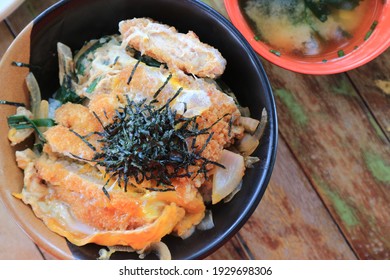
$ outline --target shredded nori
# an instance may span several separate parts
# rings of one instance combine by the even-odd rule
[[[8,101],[4,100],[0,100],[0,105],[8,105],[18,107],[26,107],[24,103],[16,102]]]
[[[16,61],[12,61],[11,64],[13,66],[19,67],[23,67],[27,68],[31,70],[41,70],[41,67],[40,66],[32,65],[28,63],[20,62]]]
[[[129,85],[134,75],[136,70],[142,59],[141,57],[136,63],[133,68],[131,73],[127,81],[127,85]]]
[[[95,132],[102,137],[99,141],[102,145],[101,151],[95,153],[91,161],[104,168],[107,174],[118,179],[118,184],[126,191],[132,177],[138,185],[145,180],[152,180],[156,181],[156,187],[149,190],[169,191],[173,190],[172,179],[185,177],[190,178],[202,173],[206,177],[212,165],[224,168],[224,166],[208,159],[202,155],[214,134],[209,130],[228,114],[224,115],[207,128],[200,128],[197,121],[200,116],[186,117],[177,114],[169,105],[180,93],[181,88],[163,105],[158,107],[152,102],[147,103],[145,99],[139,102],[132,101],[127,98],[125,104],[117,110],[112,122],[105,126],[96,114],[94,114],[103,127],[103,132]],[[201,135],[208,135],[202,146],[197,145],[197,138]],[[86,142],[86,137],[78,136]],[[197,165],[195,169],[190,168]]]
[[[127,46],[126,49],[126,51],[130,53],[131,56],[138,60],[142,60],[142,62],[151,67],[154,67],[159,68],[162,66],[167,69],[167,65],[164,63],[162,63],[151,57],[147,55],[143,54],[141,54],[141,52],[129,46]]]

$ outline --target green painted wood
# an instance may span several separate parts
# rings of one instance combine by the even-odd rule
[[[263,63],[270,79],[276,99],[278,111],[280,131],[300,164],[359,258],[364,259],[390,259],[390,147],[388,142],[378,130],[370,111],[345,74],[322,76],[315,76],[303,75],[284,70],[267,62]]]
[[[361,96],[367,104],[371,111],[373,116],[373,125],[375,126],[377,121],[379,125],[375,128],[378,130],[378,134],[381,134],[380,129],[386,135],[387,139],[390,139],[390,67],[389,63],[390,59],[390,49],[371,62],[347,73],[348,75]]]
[[[375,60],[362,67],[345,74],[322,76],[303,75],[282,69],[264,60],[264,66],[273,87],[278,109],[279,123],[279,130],[315,189],[319,194],[356,254],[362,259],[390,259],[390,180],[389,109],[389,50]],[[378,80],[388,82],[381,87],[378,86]]]
[[[276,163],[270,183],[260,204],[252,216],[239,233],[244,244],[250,251],[251,256],[256,259],[356,259],[356,257],[340,232],[336,224],[315,191],[288,148],[284,140],[280,138]]]

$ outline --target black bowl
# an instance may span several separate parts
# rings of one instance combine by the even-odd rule
[[[187,0],[144,0],[140,1],[118,0],[67,0],[62,1],[48,9],[35,19],[28,29],[30,49],[30,64],[34,66],[32,70],[38,81],[44,98],[49,98],[58,87],[58,69],[56,47],[57,42],[62,42],[77,51],[85,41],[105,35],[117,33],[119,21],[136,17],[147,17],[175,27],[181,32],[194,31],[201,40],[217,48],[227,60],[227,68],[221,79],[236,93],[239,102],[244,106],[248,106],[254,118],[260,119],[262,109],[266,108],[268,115],[268,124],[260,144],[255,153],[261,160],[253,169],[248,169],[244,177],[242,190],[228,203],[214,205],[212,209],[215,227],[206,231],[197,231],[185,240],[170,235],[163,239],[170,249],[173,259],[202,259],[215,251],[232,237],[244,224],[255,210],[265,191],[271,175],[277,150],[277,120],[275,104],[269,82],[260,61],[248,43],[232,24],[221,15],[202,2]],[[31,224],[22,216],[22,212],[15,211],[14,207],[9,207],[19,223],[32,238],[37,243],[55,256],[62,258],[93,259],[98,258],[98,252],[101,247],[93,244],[80,247],[64,242],[60,244],[52,238],[45,238],[45,229],[40,229],[38,233],[31,230]],[[111,256],[115,258],[137,258],[136,254],[118,253]],[[6,206],[15,203],[7,200]],[[64,251],[64,244],[68,247]]]

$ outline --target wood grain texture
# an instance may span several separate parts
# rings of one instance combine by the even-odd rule
[[[12,34],[9,30],[4,21],[2,22],[0,22],[0,58],[2,57],[13,40],[14,38]]]
[[[390,259],[390,181],[390,147],[388,142],[379,135],[377,129],[372,125],[375,121],[364,103],[345,74],[322,76],[301,75],[282,69],[264,61],[265,68],[273,87],[278,109],[279,123],[279,129],[300,164],[346,237],[360,259]]]
[[[201,2],[203,2],[208,5],[214,9],[218,12],[221,13],[224,17],[229,18],[225,7],[224,4],[223,0],[201,0]]]
[[[390,139],[390,69],[389,65],[390,57],[390,49],[371,62],[352,71],[348,71],[348,75],[356,88],[367,104],[371,111],[374,117],[378,122],[379,126],[376,127],[379,135],[381,129],[388,139]]]
[[[12,31],[15,35],[19,34],[24,27],[37,16],[46,9],[57,2],[59,0],[26,0],[17,10],[6,19],[9,26]]]
[[[210,260],[246,260],[250,259],[250,257],[247,250],[243,245],[241,241],[239,240],[238,235],[236,235],[229,241],[217,251],[205,259]]]
[[[292,155],[283,139],[280,138],[276,163],[270,183],[260,204],[252,216],[239,233],[244,243],[255,259],[355,259],[355,256],[326,209]]]

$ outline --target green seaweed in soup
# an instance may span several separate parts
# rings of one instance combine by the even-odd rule
[[[271,48],[281,52],[299,56],[319,56],[343,48],[353,37],[354,32],[362,21],[365,13],[369,7],[370,0],[275,0],[240,0],[240,5],[257,38],[269,44]]]

